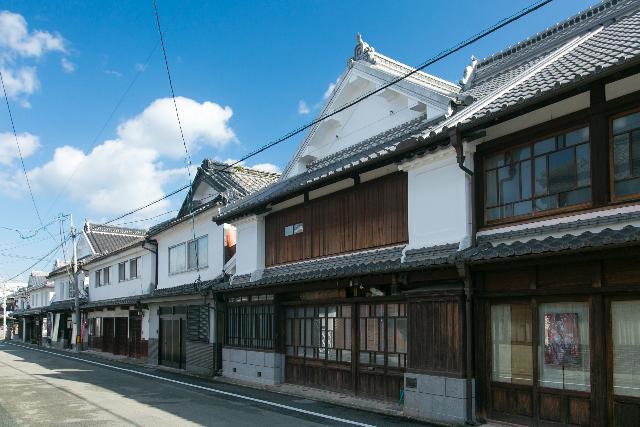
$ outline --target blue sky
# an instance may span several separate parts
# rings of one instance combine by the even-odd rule
[[[76,223],[104,221],[187,183],[183,149],[178,134],[151,1],[114,2],[59,1],[0,2],[0,67],[8,87],[10,103],[37,205],[46,224],[59,213],[73,213]],[[182,2],[159,0],[158,4],[172,76],[189,149],[195,166],[204,158],[235,159],[313,118],[330,84],[344,71],[358,32],[379,52],[413,66],[528,5],[532,0],[460,1],[324,1]],[[471,54],[481,58],[507,47],[593,4],[583,0],[558,0],[426,70],[430,74],[458,82]],[[39,226],[20,166],[3,98],[0,116],[0,226],[18,229],[25,233]],[[16,232],[0,229],[0,278],[17,274],[38,259],[57,244],[43,231],[30,240],[21,240]],[[302,137],[288,141],[246,162],[266,169],[283,168]],[[180,195],[120,222],[149,218],[173,210],[181,203]],[[127,225],[145,227],[168,216]],[[48,271],[52,257],[37,266]],[[55,237],[58,233],[58,224],[48,228]]]

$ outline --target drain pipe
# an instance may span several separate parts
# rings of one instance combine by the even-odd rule
[[[464,287],[465,313],[465,334],[464,338],[465,354],[466,400],[466,425],[477,425],[476,418],[473,409],[474,366],[473,351],[473,309],[472,311],[473,297],[472,280],[468,265],[462,258],[455,263],[460,277],[463,279]],[[471,203],[470,215],[474,215],[475,209],[473,209],[474,201],[473,193],[474,185],[474,172],[464,165],[465,157],[462,138],[460,131],[457,126],[449,130],[450,145],[456,150],[457,161],[459,168],[467,174],[471,180],[471,187],[470,191],[471,197],[467,198],[467,203]],[[472,226],[470,236],[468,244],[472,244],[475,240],[475,234]]]

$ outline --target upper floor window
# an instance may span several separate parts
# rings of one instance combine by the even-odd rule
[[[296,223],[296,224],[285,226],[284,231],[285,238],[296,234],[301,234],[304,230],[304,228],[303,223]]]
[[[203,268],[208,266],[208,239],[206,235],[190,241],[169,248],[169,272],[170,274],[182,272],[199,268]]]
[[[612,119],[612,155],[613,171],[612,196],[614,200],[624,199],[640,195],[640,112],[636,112]]]
[[[485,222],[490,223],[522,217],[529,217],[544,214],[552,210],[572,208],[582,205],[588,205],[591,201],[591,172],[589,128],[584,127],[548,138],[505,150],[486,158],[484,165],[485,193]]]
[[[106,267],[102,269],[102,284],[105,285],[109,285],[110,283],[110,267]]]
[[[102,281],[101,276],[101,270],[97,270],[95,273],[95,287],[99,287],[102,285],[101,282]]]
[[[138,262],[139,258],[135,258],[130,260],[129,261],[129,279],[134,279],[138,277]]]
[[[120,282],[125,281],[126,277],[126,271],[125,273],[126,263],[124,262],[118,264],[118,281]]]

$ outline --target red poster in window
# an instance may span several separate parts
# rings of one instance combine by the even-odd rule
[[[546,313],[544,319],[545,324],[544,361],[545,365],[572,367],[577,367],[581,365],[581,357],[579,349],[578,313]]]

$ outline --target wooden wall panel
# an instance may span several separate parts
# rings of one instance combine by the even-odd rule
[[[622,258],[607,259],[603,261],[603,272],[604,280],[606,285],[640,285],[640,257],[626,257]]]
[[[408,242],[407,199],[407,177],[405,173],[399,172],[274,213],[266,217],[265,228],[265,262],[267,266],[383,246]],[[297,223],[304,223],[304,232],[300,234],[284,237],[284,227]]]
[[[462,304],[459,299],[441,300],[435,300],[412,302],[408,304],[410,344],[408,356],[408,368],[430,372],[451,374],[457,376],[462,376],[464,372],[462,316]]]

